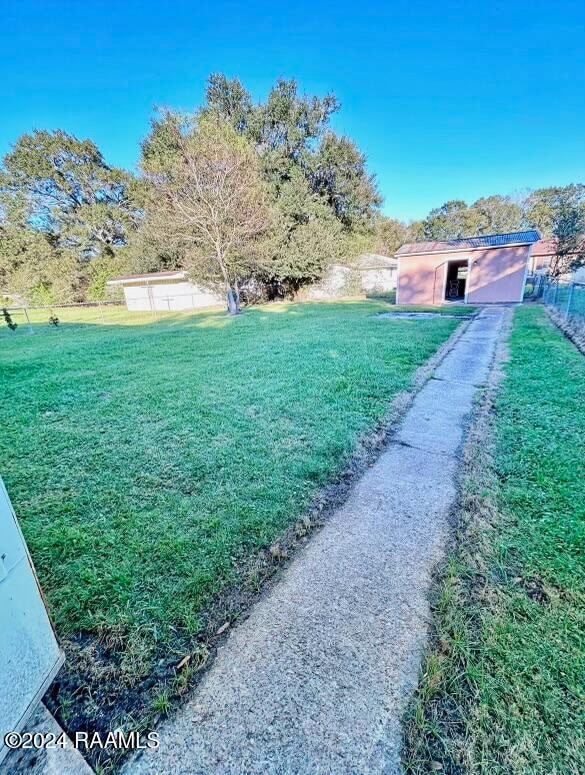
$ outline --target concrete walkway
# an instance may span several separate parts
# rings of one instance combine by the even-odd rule
[[[64,747],[15,749],[9,752],[5,760],[0,766],[0,775],[93,775],[93,771],[85,761],[81,753],[73,744],[69,737],[65,735],[66,742]],[[22,731],[27,733],[45,735],[51,732],[57,740],[65,733],[56,720],[43,704],[39,703],[38,707]]]
[[[488,376],[505,308],[484,309],[441,362],[434,375],[417,396],[393,442],[353,489],[349,498],[291,564],[269,594],[254,606],[249,617],[234,629],[189,703],[160,728],[160,748],[127,762],[125,773],[166,773],[194,775],[272,773],[298,775],[400,773],[401,717],[415,687],[430,614],[427,598],[433,568],[442,555],[448,531],[448,514],[454,500],[458,454],[475,391]]]

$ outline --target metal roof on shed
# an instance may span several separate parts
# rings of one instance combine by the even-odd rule
[[[469,249],[496,248],[514,245],[523,245],[536,243],[541,239],[538,230],[526,230],[522,231],[500,234],[484,235],[454,239],[446,241],[433,241],[410,243],[401,246],[396,253],[397,257],[427,253],[438,253]]]

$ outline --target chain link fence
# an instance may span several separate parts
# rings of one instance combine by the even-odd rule
[[[74,324],[77,328],[84,327],[89,328],[98,325],[112,325],[131,322],[143,322],[156,318],[158,314],[147,313],[129,316],[125,304],[121,302],[95,302],[97,303],[53,304],[49,306],[12,306],[0,304],[0,335],[9,331],[14,326],[12,333],[16,335],[25,335],[38,331]]]
[[[553,308],[566,319],[571,319],[578,323],[585,324],[585,284],[573,282],[564,282],[547,279],[543,284],[541,297],[544,304]]]
[[[181,292],[149,294],[143,289],[139,289],[126,300],[77,303],[57,303],[45,306],[37,305],[4,305],[0,301],[0,335],[11,329],[12,333],[20,335],[54,327],[75,325],[77,329],[87,330],[98,325],[136,325],[163,320],[185,322],[190,314],[224,309],[223,299],[210,293]],[[245,300],[250,297],[247,293]]]

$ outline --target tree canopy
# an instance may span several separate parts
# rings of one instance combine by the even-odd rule
[[[556,243],[556,250],[550,266],[550,272],[552,276],[558,276],[569,272],[585,264],[585,186],[571,186],[564,189],[556,189],[553,196],[552,209],[548,226],[551,231]],[[547,198],[547,204],[550,204],[550,194]]]
[[[21,137],[5,158],[0,176],[0,248],[3,280],[10,290],[33,297],[40,292],[47,298],[66,300],[84,295],[87,285],[84,269],[91,260],[98,258],[115,258],[118,249],[126,245],[131,235],[138,227],[139,213],[133,197],[134,179],[128,172],[108,166],[96,145],[91,140],[80,140],[62,131],[37,130]]]
[[[114,255],[115,248],[125,244],[129,233],[137,226],[137,213],[131,197],[133,177],[125,171],[108,166],[96,145],[90,140],[80,140],[60,130],[53,132],[37,130],[20,138],[13,149],[4,159],[4,169],[1,181],[4,194],[24,199],[29,207],[29,220],[38,230],[50,235],[61,245],[76,251],[80,257],[100,255]]]
[[[297,83],[293,80],[279,79],[269,93],[265,102],[254,105],[250,96],[239,80],[216,74],[209,78],[203,112],[216,112],[254,144],[261,159],[267,180],[272,184],[275,196],[279,197],[282,187],[291,180],[294,171],[300,172],[306,179],[310,190],[315,194],[322,196],[344,227],[349,229],[371,223],[382,202],[374,177],[367,170],[365,157],[350,138],[338,136],[330,127],[331,116],[341,108],[336,98],[332,93],[322,98],[300,94]]]
[[[524,213],[520,204],[514,201],[509,196],[493,195],[478,200],[470,205],[461,200],[451,200],[441,206],[430,211],[423,223],[423,234],[426,239],[451,239],[474,235],[501,233],[524,229]]]
[[[331,119],[341,107],[335,95],[304,95],[295,80],[277,79],[263,101],[255,101],[240,80],[219,73],[209,76],[203,104],[186,113],[167,109],[156,112],[142,147],[138,174],[108,165],[96,143],[59,130],[35,130],[19,138],[0,166],[0,295],[33,301],[65,301],[104,298],[108,278],[127,271],[143,272],[184,268],[202,282],[222,284],[233,312],[238,306],[238,288],[249,280],[282,294],[320,278],[332,262],[351,263],[363,250],[392,254],[405,242],[505,232],[534,227],[558,244],[557,268],[577,265],[585,248],[585,184],[536,189],[521,196],[490,195],[470,203],[453,199],[434,209],[421,221],[406,223],[381,215],[382,198],[364,154],[352,139],[335,132]]]
[[[271,212],[267,186],[263,181],[258,157],[248,140],[237,133],[233,126],[214,114],[203,115],[193,122],[183,122],[168,113],[162,123],[154,124],[152,141],[156,145],[158,133],[162,131],[170,141],[167,154],[149,156],[149,140],[145,145],[146,152],[143,165],[149,186],[146,202],[145,227],[155,244],[158,240],[166,251],[170,245],[183,252],[186,266],[194,278],[201,282],[223,287],[230,313],[234,314],[240,311],[239,287],[242,281],[258,272],[261,264],[258,240],[271,226]]]
[[[545,239],[555,237],[555,226],[560,212],[571,208],[577,213],[585,211],[585,184],[571,184],[566,186],[537,189],[517,198],[499,195],[494,195],[479,199],[470,205],[460,200],[448,201],[440,207],[433,209],[423,221],[423,234],[426,239],[450,239],[467,236],[515,231],[530,228],[537,228]]]

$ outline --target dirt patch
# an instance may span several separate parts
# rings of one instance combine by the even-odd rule
[[[453,313],[433,312],[397,312],[386,312],[377,314],[376,317],[381,318],[387,318],[391,319],[395,318],[408,319],[423,319],[440,317],[441,318],[459,318],[463,317],[462,315],[452,314]]]
[[[119,644],[110,632],[97,644],[94,637],[80,635],[65,645],[67,656],[66,664],[46,696],[45,702],[67,731],[96,731],[105,734],[113,729],[138,730],[153,729],[160,719],[178,707],[186,694],[194,688],[212,662],[219,646],[234,623],[245,618],[253,604],[269,591],[294,554],[347,498],[354,484],[377,459],[392,437],[398,422],[445,355],[466,330],[470,320],[464,319],[455,332],[415,374],[411,388],[395,397],[386,416],[373,432],[361,440],[342,474],[319,491],[305,515],[280,536],[272,546],[254,555],[236,558],[238,583],[224,588],[207,612],[201,631],[196,635],[177,631],[172,653],[166,650],[156,654],[156,667],[144,679],[127,686],[120,682],[124,656]],[[114,771],[119,765],[124,753],[91,750],[82,752],[94,767],[99,766],[102,772]]]
[[[520,578],[517,583],[524,589],[527,596],[533,601],[541,605],[545,606],[549,604],[551,599],[549,594],[545,587],[544,583],[538,577],[534,577],[526,579]]]

